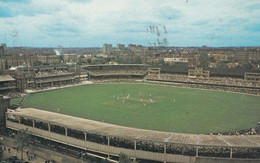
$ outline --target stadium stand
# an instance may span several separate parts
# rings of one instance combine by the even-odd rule
[[[186,75],[178,74],[167,74],[163,73],[165,74],[161,74],[159,78],[147,76],[144,78],[148,81],[166,82],[170,82],[176,85],[176,86],[185,87],[197,88],[208,89],[221,90],[235,92],[246,93],[250,94],[259,95],[260,89],[260,83],[258,82],[253,82],[245,80],[239,78],[221,77],[211,77],[207,80],[198,78],[190,78]]]
[[[28,108],[24,109],[10,110],[6,113],[6,125],[11,135],[15,134],[15,130],[24,129],[28,129],[36,138],[39,142],[44,144],[44,139],[49,140],[63,144],[70,144],[80,149],[86,149],[117,156],[121,151],[134,158],[140,158],[150,160],[164,161],[195,162],[195,158],[203,156],[205,157],[222,158],[247,158],[256,159],[255,161],[260,158],[260,139],[259,135],[246,135],[242,136],[232,135],[207,135],[185,134],[137,129],[133,128],[125,127],[99,122],[51,112]],[[46,131],[46,123],[48,127]]]
[[[0,78],[0,93],[8,92],[12,91],[16,89],[16,80],[12,77],[8,75],[1,75]]]

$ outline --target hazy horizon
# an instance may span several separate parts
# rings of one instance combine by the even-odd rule
[[[206,48],[260,48],[260,44],[259,46],[208,46],[204,45],[202,46],[163,46],[166,48],[203,48],[203,46],[206,46]],[[7,48],[52,48],[56,49],[63,48],[101,48],[104,46],[102,45],[99,47],[95,47],[79,46],[67,47],[61,46],[63,47],[54,46],[50,46],[46,47],[42,46],[8,46],[7,44]],[[114,47],[113,48],[117,49],[116,48],[116,44],[112,46]],[[145,47],[152,47],[150,46],[142,46]],[[127,45],[125,45],[126,47],[127,49]],[[157,46],[156,46],[157,48],[159,47]],[[132,44],[134,44],[133,42]],[[138,45],[137,43],[136,45]]]

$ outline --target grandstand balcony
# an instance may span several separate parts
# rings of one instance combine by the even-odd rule
[[[35,85],[36,88],[47,87],[58,86],[72,84],[76,82],[77,80],[77,78],[74,73],[65,73],[61,72],[53,74],[54,73],[45,73],[47,72],[40,74],[36,75],[34,79]]]
[[[8,75],[4,75],[0,76],[0,91],[8,91],[15,90],[17,88],[16,84],[16,80],[10,76]]]

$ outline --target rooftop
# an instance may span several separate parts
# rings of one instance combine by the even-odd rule
[[[0,75],[0,82],[10,81],[14,81],[16,80],[12,77],[8,75]]]

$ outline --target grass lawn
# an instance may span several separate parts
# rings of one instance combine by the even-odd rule
[[[244,129],[256,126],[258,121],[260,121],[260,97],[216,91],[191,89],[185,88],[179,88],[167,86],[135,84],[121,84],[97,84],[80,86],[56,90],[47,92],[32,94],[24,101],[24,107],[31,107],[80,117],[125,126],[146,129],[185,133],[204,133],[221,132]]]
[[[19,98],[15,98],[11,99],[11,104],[19,104],[22,100],[24,98],[20,97]]]

